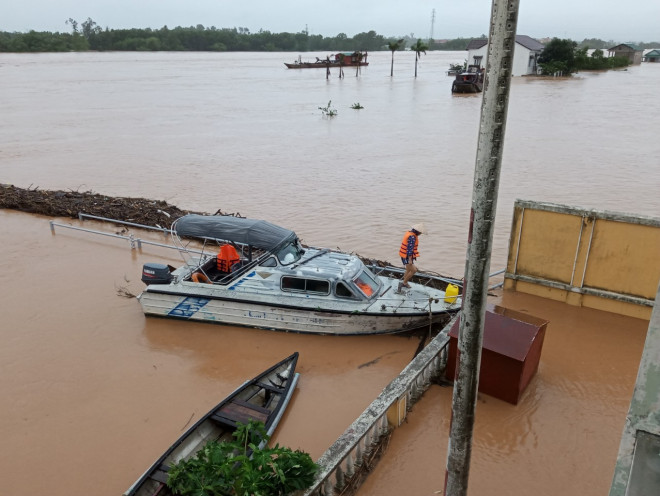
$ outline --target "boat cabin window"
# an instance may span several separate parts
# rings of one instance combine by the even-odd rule
[[[282,265],[289,265],[296,262],[301,258],[304,253],[304,251],[297,238],[295,241],[287,245],[282,248],[276,253],[277,257]]]
[[[370,297],[377,292],[379,287],[378,283],[375,278],[369,271],[363,270],[359,274],[353,281],[360,290],[365,296]]]
[[[292,291],[305,292],[319,294],[329,294],[330,283],[326,280],[310,279],[295,277],[290,277],[286,276],[282,277],[281,284],[283,291]]]
[[[344,283],[340,282],[339,281],[336,285],[335,290],[335,294],[337,297],[344,298],[354,298],[355,300],[356,296],[353,293]]]
[[[259,265],[266,267],[276,267],[277,265],[277,260],[274,258],[276,257],[270,257],[267,259],[262,263]]]

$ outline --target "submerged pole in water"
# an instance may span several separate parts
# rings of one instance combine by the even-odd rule
[[[475,170],[464,281],[463,302],[460,315],[457,374],[454,386],[444,496],[462,496],[467,494],[468,481],[485,318],[491,253],[509,94],[519,5],[519,0],[493,0],[487,60]]]

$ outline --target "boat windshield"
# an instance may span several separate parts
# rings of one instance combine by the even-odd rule
[[[360,290],[365,296],[370,297],[376,292],[378,291],[378,283],[373,275],[367,270],[362,270],[358,275],[353,281]]]
[[[277,257],[282,265],[289,265],[297,261],[301,258],[304,253],[304,250],[297,239],[291,243],[286,245],[282,248],[276,253]]]

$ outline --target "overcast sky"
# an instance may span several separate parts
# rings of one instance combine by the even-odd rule
[[[91,17],[101,28],[154,28],[199,25],[221,28],[246,27],[253,33],[262,29],[273,32],[300,32],[307,28],[311,33],[331,37],[343,32],[349,36],[373,30],[387,37],[413,34],[426,39],[432,34],[436,39],[478,36],[488,32],[492,0],[273,0],[22,0],[18,1],[0,0],[0,31],[25,32],[30,30],[67,32],[71,29],[64,22],[71,17],[80,23]],[[660,41],[660,0],[540,0],[521,0],[517,33],[539,38],[550,37],[568,38],[579,41],[585,38],[596,38],[621,42]],[[435,8],[435,20],[432,24],[432,13]]]

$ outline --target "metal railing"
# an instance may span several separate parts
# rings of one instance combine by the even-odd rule
[[[55,226],[59,227],[127,240],[129,241],[131,249],[142,249],[143,244],[166,248],[180,250],[177,246],[155,242],[136,237],[132,234],[124,235],[111,233],[64,224],[58,223],[54,221],[50,221],[50,228],[52,233],[55,234]],[[134,227],[141,229],[161,232],[166,236],[172,233],[172,229],[146,225],[82,213],[78,213],[78,217],[80,221],[89,219]],[[446,282],[457,285],[462,287],[463,283],[461,280],[439,276],[433,276],[433,278]],[[391,272],[404,273],[404,269],[396,267],[390,267],[382,268],[371,265],[369,267],[375,269],[385,269]],[[197,255],[204,255],[206,252],[187,248],[186,251]],[[503,269],[489,274],[489,279],[498,275],[505,273],[505,269]],[[489,287],[489,290],[496,289],[503,286],[503,281]]]
[[[406,269],[391,266],[385,267],[380,267],[376,265],[368,265],[368,267],[378,274],[379,272],[386,271],[403,275]],[[433,274],[435,273],[424,272],[424,274],[433,279],[457,285],[461,288],[463,285],[463,281],[458,279],[449,278]],[[489,274],[489,279],[506,272],[506,269],[502,269]],[[504,282],[503,281],[488,287],[489,290],[498,288],[503,286]]]
[[[54,221],[49,221],[51,233],[55,234],[55,227],[60,227],[114,238],[123,239],[129,241],[131,249],[142,249],[142,244],[161,247],[163,248],[179,250],[178,246],[151,241],[136,237],[132,234],[124,235],[95,230],[66,224],[59,223]],[[78,214],[88,217],[132,226],[147,229],[162,231],[166,233],[170,231],[162,228],[158,228],[151,226],[145,226],[128,222],[120,221],[98,217],[90,216],[86,214]],[[202,251],[185,248],[188,252],[200,255],[208,254]]]
[[[144,225],[120,220],[103,217],[95,216],[90,214],[80,213],[78,215],[79,220],[83,221],[86,219],[91,219],[103,221],[118,224],[131,226],[147,230],[153,230],[162,232],[164,235],[168,235],[172,233],[171,229],[161,227]]]

